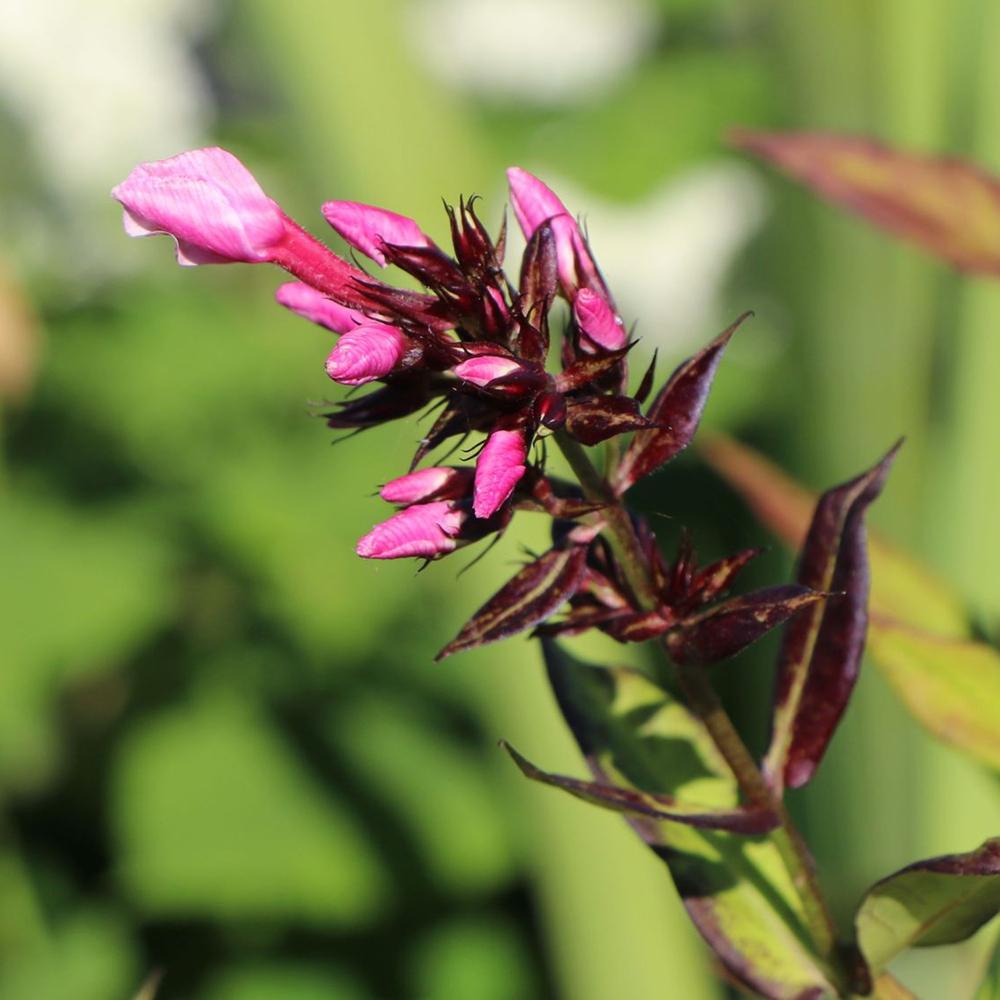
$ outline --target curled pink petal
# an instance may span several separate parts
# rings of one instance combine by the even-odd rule
[[[499,378],[519,370],[523,367],[517,360],[501,356],[484,355],[471,358],[459,364],[452,369],[455,375],[464,381],[482,387]]]
[[[287,219],[275,202],[268,198],[253,176],[237,158],[223,149],[215,147],[186,152],[167,159],[138,165],[111,193],[123,205],[125,231],[132,236],[167,234],[176,240],[178,262],[184,265],[241,261],[256,262],[272,260],[275,247],[285,235]]]
[[[407,217],[381,208],[348,201],[330,201],[323,204],[322,211],[329,224],[345,241],[384,267],[386,262],[381,246],[382,242],[406,246],[425,247],[431,245],[429,238],[424,234],[415,221]]]
[[[475,475],[473,506],[476,518],[490,518],[509,498],[516,484],[526,472],[526,444],[523,432],[518,430],[497,430],[490,435],[477,460]]]
[[[588,288],[581,288],[574,299],[573,310],[576,321],[582,332],[598,345],[608,350],[618,350],[626,344],[626,334],[621,320],[605,299],[599,294]]]
[[[307,284],[293,281],[284,283],[276,290],[275,297],[278,303],[301,316],[338,334],[346,334],[370,322],[364,314],[342,306]]]
[[[382,377],[394,370],[403,358],[409,343],[404,334],[394,327],[381,324],[366,324],[343,335],[326,360],[326,372],[331,379],[345,385],[362,385]]]
[[[387,520],[377,525],[357,542],[356,551],[359,556],[377,559],[389,559],[413,556],[431,558],[453,551],[456,547],[455,537],[460,530],[467,515],[457,509],[447,500],[408,507]]]
[[[429,467],[397,478],[385,484],[380,491],[381,498],[389,503],[400,504],[415,504],[433,497],[441,497],[446,494],[458,496],[464,492],[470,477],[470,470],[451,467]]]

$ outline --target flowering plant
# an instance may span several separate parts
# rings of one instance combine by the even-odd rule
[[[278,303],[340,337],[326,359],[326,374],[341,385],[379,387],[336,404],[324,417],[331,428],[360,431],[429,409],[438,415],[418,443],[410,468],[381,487],[380,497],[398,510],[357,542],[362,558],[435,560],[507,530],[517,510],[541,511],[552,518],[552,548],[527,563],[471,617],[439,658],[532,629],[540,639],[552,690],[590,768],[590,780],[547,773],[507,746],[525,775],[624,815],[638,835],[666,864],[689,913],[729,979],[774,1000],[859,995],[906,996],[883,967],[905,945],[958,940],[996,912],[1000,840],[972,852],[918,863],[875,885],[859,908],[854,936],[844,937],[828,912],[809,851],[783,803],[785,789],[805,786],[821,762],[857,680],[868,623],[869,572],[864,515],[883,487],[896,447],[865,473],[823,494],[812,513],[795,582],[728,597],[738,573],[757,553],[751,548],[702,567],[688,538],[667,558],[650,527],[623,499],[631,487],[666,464],[693,440],[721,357],[744,316],[676,369],[655,394],[655,355],[631,393],[628,358],[634,346],[580,224],[542,181],[516,166],[508,171],[512,207],[527,244],[514,281],[507,275],[505,226],[494,240],[477,215],[475,199],[448,208],[453,250],[445,252],[407,216],[354,202],[328,201],[322,213],[344,240],[380,268],[394,266],[419,280],[425,292],[396,288],[333,253],[285,214],[234,155],[208,148],[137,167],[115,190],[130,235],[170,234],[180,264],[269,261],[297,279],[278,288]],[[759,766],[722,707],[704,668],[734,656],[773,628],[787,623],[778,659],[770,748]],[[648,642],[660,659],[648,672],[581,664],[557,640],[595,628],[621,642]],[[450,443],[449,455],[471,436],[479,449],[474,466],[424,462]],[[545,463],[549,440],[563,453],[574,479],[552,476]],[[888,911],[902,893],[918,930]]]

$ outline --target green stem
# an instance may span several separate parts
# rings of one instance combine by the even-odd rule
[[[802,903],[805,921],[816,948],[827,961],[831,976],[846,993],[846,982],[837,953],[837,931],[816,877],[813,860],[803,839],[784,805],[781,794],[768,783],[736,729],[703,670],[696,667],[677,666],[677,677],[690,709],[702,723],[731,770],[747,803],[771,809],[779,817],[780,825],[773,833],[773,839]],[[578,478],[587,498],[607,504],[601,514],[606,524],[606,537],[639,605],[650,609],[658,603],[652,578],[628,512],[577,441],[561,430],[555,436],[556,443]]]

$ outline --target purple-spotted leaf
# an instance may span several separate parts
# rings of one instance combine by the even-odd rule
[[[824,963],[809,947],[801,903],[770,834],[748,843],[746,836],[720,831],[704,831],[678,822],[625,813],[624,819],[668,868],[691,919],[730,977],[767,1000],[798,1000],[828,996],[835,992]],[[697,719],[680,703],[636,671],[593,667],[575,660],[553,640],[542,641],[549,678],[560,709],[581,750],[595,781],[642,793],[704,803],[714,811],[739,808],[739,793],[725,762]]]
[[[912,864],[876,883],[865,896],[856,914],[855,923],[859,945],[871,968],[876,971],[882,968],[896,955],[907,948],[949,944],[964,940],[1000,913],[1000,838],[992,838],[972,852],[934,858]]]
[[[833,593],[826,603],[801,616],[787,628],[779,655],[770,746],[765,759],[765,769],[775,782],[797,788],[809,781],[818,766],[847,705],[857,679],[867,632],[869,583],[865,511],[881,492],[899,444],[866,473],[825,492],[818,502],[799,560],[798,582],[804,586]]]
[[[827,596],[801,585],[782,585],[739,596],[709,609],[690,615],[671,629],[666,638],[666,644],[672,660],[683,665],[708,665],[735,655],[771,630],[811,607],[819,606]]]
[[[575,546],[565,549],[552,549],[522,569],[479,609],[454,639],[439,652],[435,659],[439,660],[458,652],[503,639],[535,626],[555,613],[575,592],[584,575],[586,550],[582,547]]]
[[[985,765],[1000,771],[1000,652],[993,646],[970,637],[968,618],[957,596],[913,559],[875,536],[868,542],[871,565],[870,625],[868,646],[873,661],[893,686],[905,706],[932,734],[966,752]],[[803,544],[817,498],[753,450],[721,435],[713,435],[702,448],[710,464],[747,500],[759,518],[791,547]]]
[[[1000,179],[970,163],[959,160],[898,151],[862,137],[827,133],[771,133],[737,132],[734,137],[735,145],[761,158],[825,198],[860,215],[877,226],[918,245],[961,270],[1000,276]]]
[[[569,400],[567,409],[566,430],[585,445],[594,445],[619,434],[650,427],[650,421],[640,412],[638,403],[632,398],[623,396],[599,396],[592,399],[579,401]]]
[[[748,312],[739,317],[731,326],[700,351],[680,365],[654,399],[647,414],[651,422],[658,425],[655,429],[637,434],[628,447],[615,473],[615,489],[620,496],[637,482],[669,461],[690,444],[698,427],[719,362],[734,332],[752,314]]]
[[[502,744],[524,775],[532,780],[561,789],[582,800],[600,807],[636,816],[675,821],[701,829],[720,830],[749,835],[765,834],[781,824],[776,812],[760,807],[741,807],[717,809],[680,802],[670,796],[652,794],[599,781],[588,781],[542,771],[529,761],[507,742],[503,740]]]

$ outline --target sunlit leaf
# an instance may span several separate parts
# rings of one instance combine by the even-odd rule
[[[770,837],[753,838],[644,817],[628,817],[628,822],[639,836],[667,865],[691,919],[731,976],[771,1000],[791,1000],[833,992],[821,960],[808,948],[800,901]],[[634,670],[596,668],[576,661],[552,640],[543,643],[549,677],[560,708],[596,780],[654,795],[666,795],[727,810],[739,806],[738,792],[725,763],[697,720],[683,706]]]
[[[963,270],[994,275],[1000,274],[1000,181],[977,166],[959,159],[930,156],[896,150],[862,137],[829,133],[769,133],[739,132],[734,135],[735,145],[765,160],[825,198],[860,215],[877,226],[918,245]]]
[[[481,607],[453,640],[437,654],[436,659],[440,660],[457,652],[509,637],[540,623],[553,614],[576,590],[582,577],[585,561],[585,548],[576,546],[564,549],[553,549],[526,566]]]
[[[616,435],[648,427],[651,423],[639,410],[638,402],[628,397],[618,396],[600,396],[593,399],[576,402],[570,401],[567,410],[566,428],[569,433],[588,446],[597,444]]]
[[[703,829],[724,830],[736,833],[751,834],[766,833],[780,824],[777,814],[766,809],[750,807],[737,807],[728,809],[703,807],[681,802],[671,796],[648,793],[599,781],[588,781],[542,771],[534,765],[509,744],[501,743],[524,775],[532,780],[561,789],[588,803],[633,816],[670,820]]]
[[[705,665],[714,663],[734,655],[762,637],[769,631],[803,611],[824,601],[825,595],[797,585],[782,585],[739,596],[689,617],[667,634],[666,643],[672,659],[679,664]]]
[[[660,426],[655,429],[638,433],[630,444],[614,474],[614,487],[620,495],[641,479],[669,461],[690,444],[698,427],[719,362],[734,332],[752,314],[744,313],[726,330],[700,351],[680,365],[654,399],[647,412],[650,421]]]
[[[859,945],[872,970],[879,970],[897,954],[909,947],[948,944],[964,940],[1000,912],[1000,838],[993,838],[974,851],[964,854],[944,856],[914,863],[875,884],[862,901],[855,919]]]
[[[796,618],[785,632],[779,657],[771,743],[766,759],[767,771],[778,781],[799,788],[812,777],[845,710],[858,675],[867,632],[869,587],[869,570],[864,520],[866,509],[880,493],[899,444],[871,470],[823,494],[817,505],[799,561],[798,582],[804,586],[832,594],[827,602]]]
[[[917,719],[935,735],[1000,771],[1000,650],[981,642],[940,638],[886,618],[873,618],[870,631],[870,651],[899,697]]]

